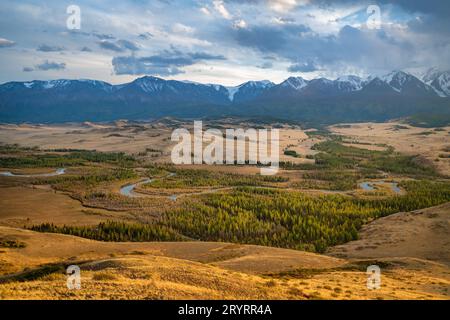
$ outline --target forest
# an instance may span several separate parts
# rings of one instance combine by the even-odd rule
[[[270,188],[238,187],[229,193],[225,192],[205,195],[198,201],[189,202],[184,207],[167,211],[153,223],[148,225],[119,223],[113,222],[103,223],[96,227],[58,227],[48,224],[31,227],[35,231],[64,233],[104,241],[174,241],[182,239],[190,239],[206,241],[220,241],[261,245],[296,249],[322,253],[329,247],[357,239],[359,229],[366,223],[378,218],[402,211],[409,211],[429,207],[450,201],[450,183],[423,180],[421,181],[405,181],[400,185],[407,191],[406,195],[383,198],[367,198],[346,196],[337,194],[314,196],[299,192],[293,192]]]
[[[21,149],[14,146],[4,146],[2,151],[10,155],[0,158],[0,167],[56,167],[69,166],[68,175],[33,179],[31,184],[51,184],[54,189],[68,192],[81,201],[102,206],[141,210],[143,213],[145,200],[152,201],[152,197],[140,199],[126,198],[107,189],[109,182],[149,177],[154,179],[142,188],[185,189],[200,187],[231,187],[217,192],[193,196],[155,213],[146,223],[110,221],[94,226],[56,226],[50,223],[33,226],[34,231],[64,233],[102,241],[176,241],[187,240],[218,241],[253,244],[319,252],[324,252],[329,247],[357,239],[360,228],[372,220],[398,212],[430,207],[450,201],[450,183],[431,166],[417,157],[403,155],[386,146],[385,150],[375,151],[344,145],[342,137],[327,136],[326,140],[318,143],[312,148],[319,152],[314,155],[314,163],[300,164],[283,163],[285,169],[298,170],[299,180],[292,182],[285,176],[244,175],[211,170],[185,169],[165,164],[142,163],[133,157],[122,153],[107,153],[79,150],[60,150],[49,153],[36,153],[36,149]],[[406,193],[399,195],[385,194],[381,192],[365,193],[310,194],[297,189],[356,190],[361,179],[382,179],[387,173],[401,175],[399,185]],[[281,188],[279,183],[287,183],[288,189]],[[82,197],[76,194],[81,191]]]

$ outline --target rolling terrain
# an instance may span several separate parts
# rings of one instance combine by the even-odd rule
[[[126,121],[59,125],[1,125],[2,138],[0,165],[0,299],[448,299],[450,286],[449,259],[449,198],[447,143],[448,127],[424,129],[397,122],[357,124],[342,124],[319,130],[303,130],[294,125],[280,124],[282,156],[278,175],[271,177],[260,176],[258,166],[189,165],[177,166],[169,164],[171,146],[170,133],[174,127],[189,126],[188,122],[168,118],[148,123]],[[65,268],[73,264],[81,266],[82,290],[67,290]],[[366,267],[374,264],[381,266],[382,286],[379,290],[366,289]],[[245,121],[228,119],[206,123],[207,127],[243,126]],[[121,192],[125,186],[142,181],[134,190],[140,197],[131,197]],[[415,146],[403,147],[406,140]],[[247,127],[257,125],[248,120]]]

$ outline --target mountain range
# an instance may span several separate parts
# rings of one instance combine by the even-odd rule
[[[235,87],[229,87],[213,84],[203,84],[187,81],[166,80],[151,76],[144,76],[126,84],[114,85],[99,80],[60,80],[20,82],[10,82],[0,85],[0,122],[65,122],[88,121],[108,121],[120,119],[142,120],[166,116],[190,118],[226,116],[263,116],[307,122],[330,123],[350,121],[381,121],[420,114],[432,114],[449,116],[450,112],[450,71],[440,71],[436,69],[431,69],[420,78],[402,71],[394,71],[384,76],[363,78],[352,75],[343,76],[333,80],[322,78],[307,80],[300,77],[291,77],[278,84],[268,81],[250,81]]]

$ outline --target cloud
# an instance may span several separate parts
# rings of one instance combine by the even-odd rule
[[[132,75],[141,75],[145,74],[152,75],[166,76],[179,74],[184,72],[181,68],[186,66],[193,65],[199,62],[211,60],[225,60],[225,57],[221,55],[213,55],[208,53],[202,52],[184,53],[173,48],[170,50],[165,50],[160,53],[159,54],[145,57],[125,56],[119,57],[114,57],[112,61],[115,73],[119,75],[125,74]]]
[[[42,71],[57,70],[63,70],[66,68],[66,64],[65,63],[61,63],[53,62],[47,60],[42,63],[38,65],[36,65],[36,68]]]
[[[152,34],[149,32],[145,32],[140,34],[139,35],[138,37],[143,40],[151,40],[149,39],[153,38],[153,34]]]
[[[269,69],[273,67],[273,63],[271,62],[265,62],[261,65],[257,66],[258,68],[263,69]]]
[[[194,32],[195,30],[195,29],[189,26],[179,23],[175,23],[172,28],[172,31],[176,33],[182,33],[189,34]]]
[[[38,51],[45,52],[58,52],[63,51],[66,49],[63,47],[57,46],[53,46],[45,44],[41,44],[36,50]]]
[[[127,40],[110,41],[106,40],[102,40],[98,42],[99,46],[104,49],[107,50],[118,52],[123,52],[127,50],[134,51],[138,51],[139,47],[134,42]]]
[[[208,8],[204,7],[201,7],[199,10],[204,14],[209,16],[210,14],[211,16],[211,13]]]
[[[118,40],[117,43],[119,46],[125,49],[127,49],[131,51],[138,51],[139,49],[139,47],[134,42],[127,40]]]
[[[426,68],[434,64],[443,69],[450,68],[450,2],[446,0],[379,0],[375,1],[363,0],[189,0],[132,0],[115,3],[111,0],[104,0],[94,5],[82,0],[83,30],[73,31],[61,29],[65,13],[55,1],[41,7],[33,0],[14,1],[9,0],[0,2],[0,7],[7,13],[1,20],[0,50],[9,47],[14,46],[14,54],[3,55],[0,64],[0,81],[18,80],[23,76],[22,65],[33,66],[36,77],[47,75],[34,65],[43,61],[28,63],[23,61],[32,61],[37,47],[42,44],[40,53],[57,53],[58,49],[76,49],[59,61],[55,54],[43,58],[67,63],[71,77],[88,78],[96,77],[113,82],[119,81],[110,69],[112,57],[126,57],[116,61],[118,71],[131,74],[142,72],[165,74],[187,73],[184,77],[197,81],[231,83],[265,77],[267,67],[271,69],[270,78],[277,82],[290,76],[289,71],[302,72],[318,68],[320,76],[333,77],[339,73],[352,73],[360,75],[388,73],[391,69],[399,69]],[[169,57],[185,58],[184,64],[171,61],[156,61],[165,48],[169,48],[171,44],[187,52],[207,52],[212,55],[225,55],[230,57],[226,64],[209,59],[206,67],[200,63],[194,68],[188,68],[193,59],[185,54],[176,55],[171,51]],[[366,23],[368,16],[366,11],[367,5],[376,3],[381,7],[382,28],[378,30],[368,30]],[[96,61],[84,60],[91,49],[96,53],[88,56]],[[61,14],[62,19],[47,19]],[[264,59],[268,56],[273,57],[275,61]]]
[[[105,40],[101,40],[103,41],[98,42],[99,46],[103,49],[108,50],[119,52],[123,52],[124,50],[124,48],[123,48],[114,42],[109,41]]]
[[[251,28],[235,28],[232,32],[234,38],[240,45],[255,48],[263,52],[277,52],[286,47],[289,42],[298,41],[301,33],[310,31],[310,29],[304,25],[292,24],[287,25],[258,25]]]
[[[30,72],[34,71],[34,68],[30,67],[23,67],[23,72]]]
[[[5,48],[14,46],[16,44],[15,42],[4,38],[0,38],[0,48]]]
[[[113,35],[109,34],[94,32],[93,32],[89,34],[101,40],[113,40],[116,38]]]
[[[349,67],[368,73],[381,70],[404,69],[418,64],[417,59],[424,50],[415,38],[411,38],[403,29],[394,27],[377,30],[361,29],[346,25],[335,35],[323,35],[313,32],[308,26],[294,23],[280,24],[273,24],[267,23],[240,29],[232,28],[228,29],[232,38],[239,46],[253,48],[265,55],[275,56],[279,59],[286,60],[292,64],[287,71],[294,72],[310,72],[317,71],[319,65],[322,70],[340,71],[347,72]]]
[[[247,24],[245,20],[239,19],[241,20],[238,20],[234,21],[233,26],[235,28],[246,28],[247,26]]]
[[[292,73],[302,72],[303,73],[307,73],[316,71],[320,70],[315,64],[315,63],[311,61],[306,61],[308,62],[300,63],[292,64],[292,65],[288,67],[288,71]]]
[[[298,6],[304,5],[310,2],[307,0],[267,0],[268,3],[270,8],[275,11],[284,13]]]
[[[223,2],[224,1],[216,0],[212,2],[213,3],[215,10],[220,13],[222,17],[228,20],[232,19],[232,17],[231,15],[225,6]]]

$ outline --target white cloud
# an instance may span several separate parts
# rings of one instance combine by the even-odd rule
[[[246,28],[247,26],[247,25],[246,21],[245,21],[241,19],[239,20],[234,21],[233,26],[235,28]]]
[[[203,7],[201,8],[200,9],[200,10],[203,14],[208,15],[212,14],[211,13],[208,8],[204,7]]]
[[[269,6],[272,10],[279,12],[287,12],[291,9],[297,6],[304,5],[309,3],[309,0],[268,0]]]
[[[232,17],[228,10],[226,8],[223,2],[218,0],[217,1],[213,1],[214,8],[215,8],[217,12],[219,12],[222,16],[224,18],[229,20],[233,18]]]
[[[7,39],[1,38],[0,39],[0,48],[6,47],[10,47],[15,45],[15,42]]]
[[[180,23],[176,23],[172,28],[172,31],[176,33],[183,33],[187,34],[192,33],[196,30],[195,29],[191,27]]]

